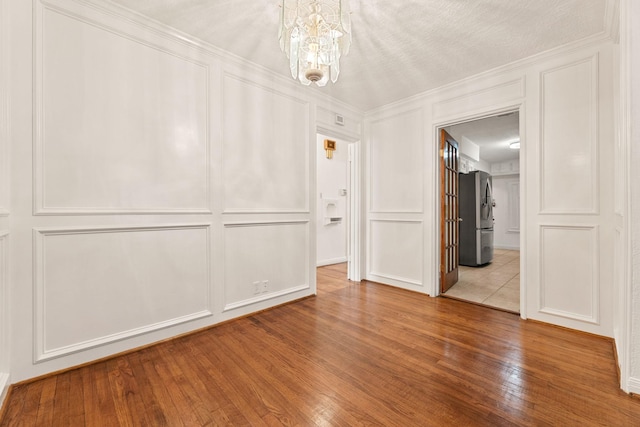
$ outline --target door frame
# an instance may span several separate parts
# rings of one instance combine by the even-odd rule
[[[347,211],[347,279],[353,281],[359,282],[363,279],[362,269],[364,265],[362,261],[362,256],[364,252],[362,248],[362,193],[362,153],[361,140],[345,134],[318,125],[315,132],[315,139],[317,143],[317,134],[341,140],[348,143],[348,179],[347,198],[348,202],[346,207]],[[318,193],[317,172],[317,161],[314,165],[315,177],[315,198]],[[316,258],[313,263],[318,263]],[[321,209],[318,205],[317,210]],[[318,232],[314,229],[314,233]]]
[[[527,231],[526,204],[527,198],[525,192],[528,180],[526,164],[527,145],[525,139],[525,126],[526,118],[524,101],[517,103],[497,106],[493,108],[465,114],[454,115],[443,120],[433,122],[431,132],[434,139],[437,143],[432,147],[433,153],[433,188],[435,199],[433,214],[433,226],[438,238],[432,243],[433,253],[432,262],[434,275],[428,283],[432,284],[429,295],[436,297],[440,295],[440,264],[441,260],[440,247],[440,208],[440,142],[439,138],[440,130],[446,127],[508,113],[519,112],[519,133],[521,144],[519,156],[519,163],[520,177],[519,181],[520,201],[520,318],[527,319],[526,309],[527,305],[527,285],[526,262],[528,253],[527,248]]]

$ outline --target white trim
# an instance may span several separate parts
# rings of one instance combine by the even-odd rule
[[[396,286],[406,288],[406,287],[402,285],[410,285],[409,289],[415,290],[415,286],[422,288],[425,286],[419,281],[399,276],[383,274],[372,271],[368,274],[367,280],[384,283],[390,283]]]
[[[75,353],[147,333],[203,318],[213,316],[211,290],[211,272],[210,255],[206,256],[207,261],[206,271],[207,269],[206,287],[207,293],[205,310],[200,311],[127,330],[103,336],[57,348],[47,349],[44,315],[45,311],[44,291],[45,283],[44,261],[45,257],[44,240],[47,236],[86,234],[143,232],[177,230],[187,230],[200,229],[205,231],[207,240],[206,247],[208,253],[210,246],[210,223],[200,223],[200,224],[124,226],[72,227],[61,227],[33,228],[33,362],[37,363]]]
[[[596,52],[587,57],[580,58],[574,61],[543,70],[539,75],[539,119],[540,159],[539,166],[540,186],[539,197],[540,215],[600,215],[600,193],[599,189],[600,177],[599,154],[600,149],[599,126],[599,114],[598,107],[600,103],[599,96],[599,54]],[[548,144],[545,138],[545,125],[546,87],[545,78],[550,74],[586,63],[590,64],[590,101],[589,123],[591,127],[589,134],[593,136],[589,142],[591,155],[591,193],[592,197],[591,206],[574,209],[563,209],[545,207],[545,191],[547,187],[545,171],[545,152]]]
[[[10,60],[9,49],[9,34],[8,2],[0,1],[0,217],[10,216],[10,164],[9,160],[10,152],[10,108],[9,85],[9,64]]]
[[[10,375],[7,373],[0,373],[0,408],[2,408],[4,404],[4,401],[7,396],[8,389],[10,385]]]
[[[629,377],[627,381],[627,386],[628,386],[626,391],[629,393],[632,393],[640,395],[640,378]]]
[[[600,248],[599,226],[595,224],[575,225],[551,224],[540,223],[539,226],[539,273],[540,282],[538,298],[538,312],[566,318],[597,325],[600,325],[600,290],[601,286],[599,262],[600,258]],[[591,261],[591,272],[590,276],[593,280],[591,291],[591,311],[590,315],[574,313],[548,307],[546,305],[544,280],[546,267],[544,260],[545,241],[544,230],[561,230],[565,231],[570,230],[587,232],[590,236],[593,249]]]
[[[347,278],[353,281],[360,282],[362,278],[362,267],[366,261],[362,258],[366,255],[361,251],[362,245],[362,228],[365,222],[364,220],[362,206],[362,150],[361,142],[357,141],[349,145],[349,160],[351,165],[349,181],[349,231],[347,252],[348,264]]]
[[[44,134],[44,118],[45,114],[43,101],[45,90],[43,78],[44,54],[42,41],[45,37],[45,11],[54,12],[138,44],[203,68],[206,77],[205,88],[205,117],[210,117],[210,64],[197,59],[192,52],[186,53],[158,44],[156,38],[143,36],[134,28],[121,28],[119,19],[101,11],[83,7],[76,3],[57,0],[42,0],[34,2],[33,47],[33,129],[33,215],[98,215],[129,214],[211,214],[211,183],[210,168],[206,168],[205,187],[203,206],[192,206],[180,208],[173,208],[160,206],[128,207],[118,207],[98,206],[94,207],[46,206],[45,180],[44,171],[46,167],[44,154],[46,145]],[[205,157],[210,158],[211,146],[209,124],[207,120],[205,137]]]
[[[8,285],[7,279],[9,278],[8,243],[9,232],[5,230],[0,230],[0,403],[6,391],[6,387],[9,385],[10,357],[11,342],[10,341],[10,329],[9,327],[11,319],[9,315],[10,311]]]
[[[415,103],[422,103],[426,100],[431,99],[438,99],[450,92],[457,93],[463,88],[472,87],[485,80],[485,79],[534,66],[542,62],[556,58],[560,56],[565,57],[589,47],[596,46],[611,41],[610,35],[604,32],[592,36],[563,45],[492,69],[474,75],[412,96],[380,107],[371,109],[366,112],[368,116],[372,117],[390,110],[393,110],[402,106]],[[453,122],[447,125],[457,124]]]
[[[291,225],[306,224],[311,222],[307,219],[301,219],[299,220],[275,220],[253,221],[227,221],[222,223],[225,228],[240,227],[249,227],[277,225]]]
[[[308,284],[298,286],[275,292],[270,293],[252,298],[228,304],[224,306],[223,312],[227,312],[248,306],[253,305],[257,303],[292,294],[302,291],[310,289],[310,285]]]
[[[522,144],[519,157],[520,169],[520,253],[520,317],[526,320],[526,277],[524,270],[526,255],[526,212],[524,192],[526,180],[526,143],[525,120],[525,101],[521,100],[514,103],[497,103],[484,110],[471,113],[467,112],[438,121],[432,121],[432,133],[437,142],[431,149],[435,147],[436,153],[432,170],[436,202],[434,203],[433,226],[437,232],[438,238],[432,240],[433,266],[433,278],[427,282],[427,291],[432,297],[440,296],[440,185],[439,138],[438,133],[440,129],[448,126],[491,117],[506,113],[519,111],[519,133]]]

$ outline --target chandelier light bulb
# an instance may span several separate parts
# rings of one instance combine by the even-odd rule
[[[351,41],[351,31],[350,16],[348,8],[348,0],[282,0],[281,9],[281,23],[279,33],[280,47],[289,59],[289,63],[292,77],[298,79],[302,84],[307,85],[314,83],[319,86],[325,86],[329,80],[336,83],[340,70],[339,61],[342,55],[347,55]]]

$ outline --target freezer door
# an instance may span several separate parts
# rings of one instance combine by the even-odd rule
[[[492,261],[493,257],[493,229],[481,229],[477,231],[477,235],[478,239],[477,244],[477,261],[478,265],[486,264]]]

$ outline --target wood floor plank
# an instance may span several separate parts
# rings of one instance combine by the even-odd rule
[[[356,283],[346,280],[345,264],[318,268],[318,296],[240,319],[135,352],[15,387],[9,396],[0,426],[41,426],[64,425],[108,426],[222,426],[315,426],[399,425],[406,426],[532,426],[551,425],[574,426],[640,426],[640,401],[619,391],[612,340],[521,319],[516,315],[450,299],[436,298],[368,282]]]
[[[81,369],[84,393],[85,422],[87,426],[114,425],[119,425],[116,409],[109,379],[109,375],[106,363],[97,363]]]

